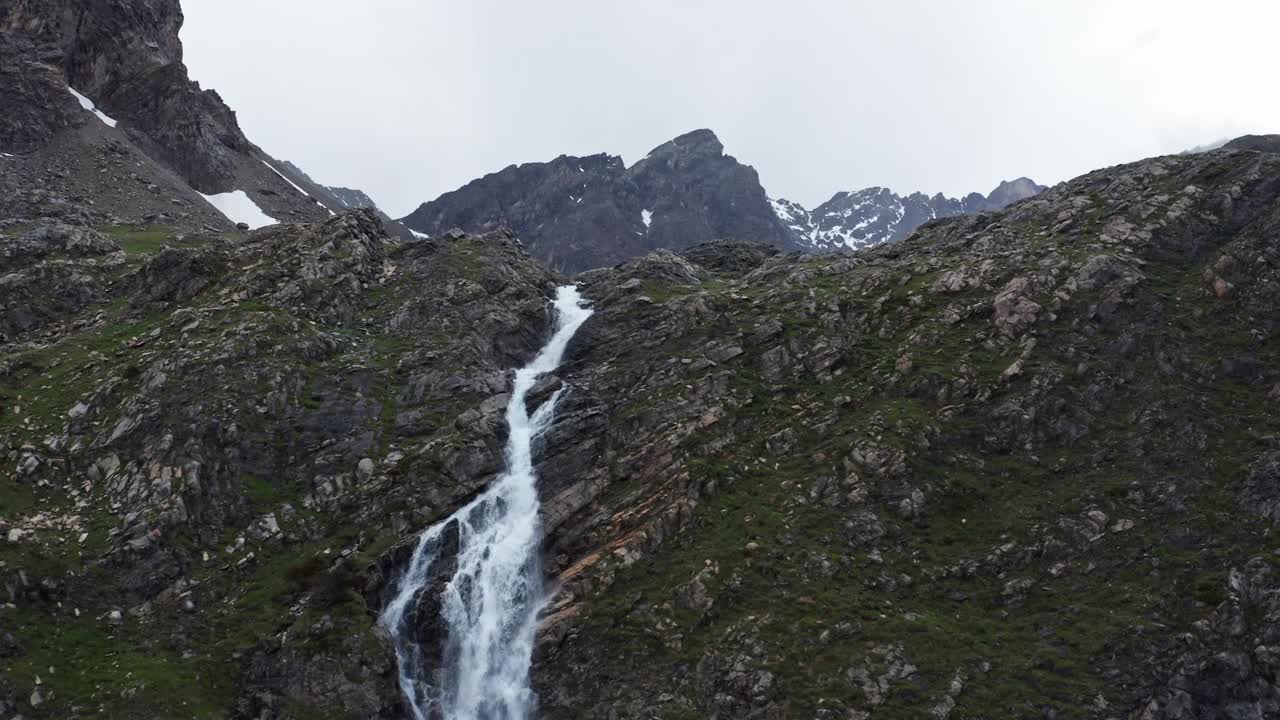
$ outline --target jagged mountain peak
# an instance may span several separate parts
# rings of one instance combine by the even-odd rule
[[[658,248],[681,249],[714,239],[727,238],[767,243],[790,249],[798,247],[772,211],[756,171],[724,153],[724,146],[711,130],[701,129],[686,133],[653,149],[646,157],[628,168],[619,156],[602,154],[580,157],[563,155],[547,162],[513,165],[478,179],[421,206],[402,221],[413,230],[433,237],[457,227],[477,233],[507,226],[515,230],[535,256],[561,270],[572,272],[612,265]]]
[[[584,157],[562,155],[548,162],[513,165],[478,179],[421,207],[403,220],[418,233],[433,235],[458,227],[475,232],[510,226],[529,243],[535,255],[563,270],[574,271],[612,264],[655,248],[680,249],[719,237],[770,243],[780,248],[819,251],[852,250],[904,238],[924,222],[937,218],[998,209],[1046,189],[1025,177],[1003,182],[987,196],[975,192],[958,199],[915,192],[902,196],[883,186],[838,192],[812,212],[794,201],[767,198],[756,170],[725,153],[724,145],[712,130],[693,130],[659,145],[629,168],[616,156],[601,154]]]
[[[790,231],[796,244],[813,251],[831,251],[854,250],[903,239],[925,222],[944,217],[996,210],[1044,191],[1043,187],[1024,177],[1002,183],[987,196],[975,192],[958,199],[949,198],[940,192],[930,196],[918,191],[902,196],[885,187],[873,186],[854,191],[837,192],[827,201],[811,211],[792,201],[771,200],[772,208],[779,219]]]
[[[621,156],[604,153],[596,153],[591,155],[577,156],[562,154],[547,164],[557,167],[561,167],[573,171],[605,171],[626,169]],[[543,165],[543,163],[534,162],[522,164],[518,167]]]
[[[708,129],[697,129],[681,135],[655,148],[647,155],[646,159],[668,156],[678,158],[694,157],[703,158],[714,158],[724,156],[725,147],[714,132]]]
[[[1002,181],[986,198],[987,204],[993,209],[998,209],[1043,192],[1047,187],[1038,184],[1026,177],[1022,177],[1009,181]]]
[[[574,271],[614,264],[656,248],[680,249],[719,237],[768,243],[783,249],[822,251],[853,250],[903,238],[930,219],[998,209],[1045,190],[1026,177],[1001,183],[988,197],[975,192],[958,199],[915,192],[902,196],[883,186],[838,192],[812,212],[794,201],[768,199],[755,169],[726,154],[724,145],[712,130],[698,128],[659,145],[634,165],[625,167],[620,157],[604,154],[581,157],[562,155],[548,162],[513,165],[473,181],[422,206],[403,221],[420,234],[435,235],[457,227],[478,232],[505,226],[516,230],[537,256],[563,270]]]

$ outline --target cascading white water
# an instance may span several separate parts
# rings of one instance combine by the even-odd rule
[[[528,681],[537,617],[546,603],[540,558],[541,525],[533,459],[533,444],[552,421],[559,391],[528,416],[525,396],[541,376],[558,368],[569,340],[594,311],[585,306],[575,286],[558,287],[554,305],[557,315],[555,332],[536,357],[516,374],[512,394],[506,410],[509,434],[506,452],[506,470],[489,489],[449,518],[424,530],[409,563],[380,619],[395,641],[401,688],[416,720],[526,720],[535,700]],[[425,658],[406,619],[431,579],[431,568],[448,527],[457,522],[459,545],[456,571],[445,588],[441,604],[441,624],[447,629],[442,658]],[[428,663],[440,664],[428,678]]]

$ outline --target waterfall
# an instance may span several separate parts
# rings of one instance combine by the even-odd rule
[[[591,314],[574,286],[559,287],[554,302],[557,329],[531,363],[517,371],[506,415],[509,430],[505,472],[482,494],[442,522],[425,529],[380,621],[393,637],[398,664],[400,686],[416,720],[527,720],[536,700],[528,683],[537,618],[547,601],[540,558],[541,526],[532,445],[552,421],[559,391],[529,415],[525,403],[527,393],[541,376],[558,368],[569,340]],[[441,639],[442,657],[428,658],[414,638],[410,617],[425,595],[442,542],[457,528],[457,566],[439,598],[441,623],[448,635]]]

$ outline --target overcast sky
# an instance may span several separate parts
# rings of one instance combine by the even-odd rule
[[[711,127],[734,156],[758,169],[768,194],[815,206],[836,191],[881,184],[900,192],[987,192],[1003,179],[1026,175],[1049,185],[1100,167],[1252,132],[1280,132],[1280,93],[1274,89],[1280,4],[1271,0],[1071,0],[904,1],[776,0],[535,0],[184,0],[186,60],[193,78],[218,91],[236,112],[248,137],[276,157],[294,161],[323,183],[363,188],[392,215],[403,216],[417,204],[512,163],[547,160],[561,154],[619,153],[630,164],[678,133]]]

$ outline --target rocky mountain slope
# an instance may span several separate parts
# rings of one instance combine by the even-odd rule
[[[610,416],[603,461],[584,487],[601,489],[593,502],[580,503],[554,546],[561,590],[537,673],[547,717],[911,717],[1264,718],[1280,712],[1275,646],[1280,630],[1273,530],[1278,455],[1276,309],[1280,299],[1280,155],[1221,151],[1191,158],[1159,158],[1084,176],[1004,212],[932,223],[910,240],[845,257],[738,257],[721,268],[667,255],[582,277],[598,311],[568,383]]]
[[[718,238],[771,244],[782,250],[818,252],[847,251],[903,239],[922,224],[933,219],[997,210],[1046,190],[1027,178],[1002,183],[986,197],[974,192],[961,200],[915,193],[903,198],[882,187],[840,193],[810,212],[794,201],[768,199],[754,170],[725,154],[723,145],[710,130],[698,130],[661,145],[629,169],[619,156],[561,157],[549,162],[510,166],[424,204],[402,221],[415,231],[432,236],[456,228],[471,232],[510,227],[529,245],[531,254],[561,271],[573,272],[612,265],[656,249],[680,250]]]
[[[1280,154],[1230,149],[1149,160],[1092,173],[1002,211],[934,221],[906,240],[847,255],[784,255],[732,241],[663,251],[575,278],[596,306],[561,371],[534,395],[568,388],[540,453],[547,573],[557,595],[541,631],[534,673],[543,718],[1266,718],[1280,712],[1280,590],[1273,527],[1280,517],[1280,350]],[[501,470],[509,368],[525,362],[548,332],[547,297],[565,278],[544,267],[508,232],[404,242],[388,236],[372,213],[357,210],[323,221],[238,234],[87,225],[74,218],[23,217],[3,223],[0,403],[0,717],[403,718],[390,647],[374,622],[419,530],[469,500]],[[414,619],[424,636],[437,632],[437,617]]]
[[[401,221],[411,229],[434,237],[455,228],[477,233],[508,226],[526,243],[532,255],[558,270],[570,272],[612,265],[659,248],[680,250],[711,239],[728,237],[773,244],[786,249],[798,249],[787,230],[773,213],[755,170],[724,153],[724,146],[710,130],[696,130],[660,146],[629,168],[620,157],[601,154],[583,158],[562,156],[548,163],[527,163],[485,176],[422,206]]]
[[[815,252],[855,250],[904,239],[920,226],[932,220],[959,215],[994,211],[1043,192],[1047,188],[1025,178],[1003,182],[987,196],[972,193],[958,200],[938,194],[931,197],[917,192],[904,197],[884,188],[875,187],[853,192],[840,192],[811,212],[791,200],[770,200],[776,214],[792,232],[796,245]]]
[[[1280,134],[1272,134],[1270,135],[1248,135],[1232,140],[1223,146],[1229,149],[1252,150],[1275,153],[1280,151]]]
[[[294,163],[287,161],[273,163],[274,168],[297,186],[299,190],[314,198],[326,209],[337,212],[356,209],[370,209],[379,217],[388,233],[405,240],[415,239],[413,233],[405,226],[392,218],[379,208],[374,200],[361,190],[343,187],[326,186],[316,181]]]
[[[376,203],[364,192],[356,189],[341,187],[328,187],[338,200],[343,209],[349,209],[370,208],[377,209]]]
[[[97,222],[152,223],[159,221],[186,230],[230,230],[245,216],[266,215],[266,221],[320,221],[330,213],[277,169],[280,165],[243,135],[235,116],[216,93],[189,80],[178,35],[183,18],[178,0],[82,3],[63,0],[8,0],[0,5],[0,104],[6,109],[0,119],[0,214],[7,218],[89,212]]]

